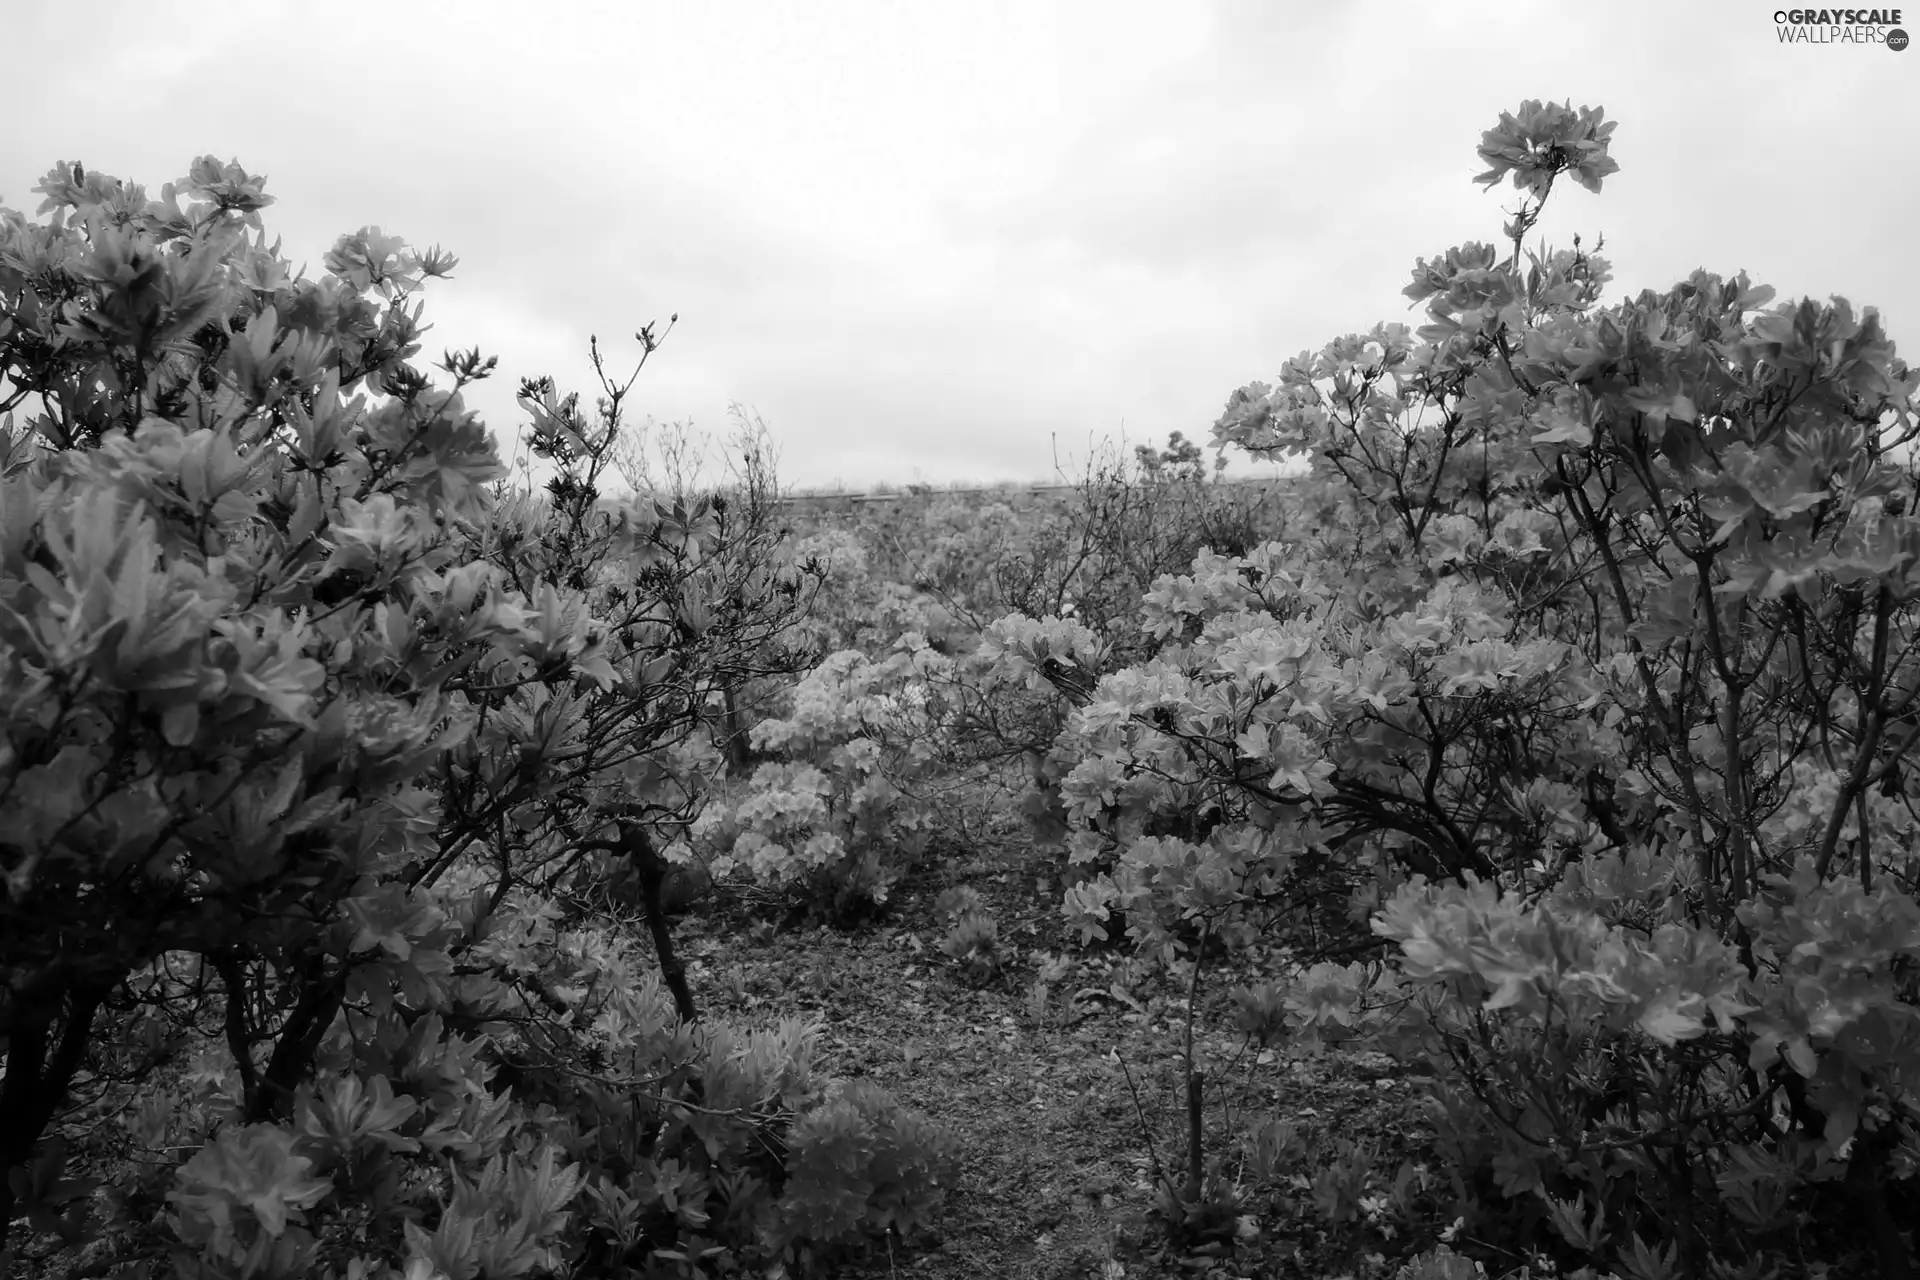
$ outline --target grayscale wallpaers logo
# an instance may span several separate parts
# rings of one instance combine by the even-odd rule
[[[1781,44],[1883,44],[1895,51],[1902,51],[1908,46],[1908,34],[1898,25],[1903,21],[1901,9],[1816,9],[1793,8],[1774,11],[1773,18]]]

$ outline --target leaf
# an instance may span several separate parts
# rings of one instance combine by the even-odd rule
[[[277,1237],[332,1190],[332,1180],[307,1176],[313,1162],[293,1152],[293,1135],[269,1123],[227,1129],[175,1172],[175,1189],[166,1197],[178,1207],[174,1228],[191,1244],[210,1242],[218,1249],[234,1243],[239,1224],[232,1219],[228,1207],[246,1208],[267,1237]]]

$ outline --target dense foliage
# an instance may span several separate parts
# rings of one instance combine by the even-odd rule
[[[1636,1275],[1773,1274],[1846,1251],[1832,1227],[1857,1221],[1881,1275],[1910,1275],[1920,1054],[1920,931],[1909,758],[1916,734],[1914,388],[1874,315],[1839,301],[1766,307],[1771,290],[1701,272],[1671,290],[1601,307],[1606,262],[1583,249],[1527,252],[1523,240],[1561,175],[1595,191],[1615,167],[1601,114],[1530,102],[1484,137],[1485,183],[1510,178],[1526,196],[1501,247],[1472,243],[1418,263],[1406,295],[1427,307],[1426,326],[1383,325],[1287,361],[1277,382],[1236,391],[1215,432],[1225,445],[1307,455],[1324,523],[1315,536],[1200,560],[1147,594],[1140,625],[1163,645],[1151,661],[1106,673],[1069,728],[1078,760],[1065,782],[1076,856],[1111,868],[1068,895],[1068,916],[1094,936],[1120,915],[1135,945],[1192,968],[1203,941],[1251,945],[1282,916],[1321,905],[1329,864],[1373,933],[1396,947],[1386,962],[1310,969],[1294,995],[1258,1022],[1380,1040],[1440,1064],[1444,1127],[1466,1218],[1549,1240],[1558,1263]],[[1055,622],[1002,625],[1010,661],[1095,660],[1086,636]],[[1152,835],[1153,822],[1203,816],[1206,831]]]
[[[547,381],[522,388],[536,450],[557,467],[546,495],[502,490],[495,444],[459,398],[492,362],[449,352],[445,391],[416,369],[422,281],[454,265],[369,228],[337,242],[322,280],[295,279],[261,232],[261,182],[206,158],[152,201],[141,188],[63,163],[42,183],[44,224],[6,213],[0,249],[2,407],[40,410],[5,427],[0,505],[0,788],[4,788],[0,1128],[0,1222],[23,1216],[30,1269],[88,1241],[90,1269],[137,1276],[165,1257],[181,1276],[517,1276],[583,1267],[597,1274],[667,1274],[801,1258],[871,1233],[918,1226],[949,1171],[942,1138],[871,1090],[842,1090],[810,1069],[813,1027],[739,1030],[701,1022],[660,906],[668,839],[699,815],[713,703],[733,684],[800,664],[779,639],[806,604],[811,571],[786,557],[765,505],[726,497],[605,504],[595,483],[621,422],[615,386],[591,424]],[[584,895],[612,859],[639,881],[655,963]]]

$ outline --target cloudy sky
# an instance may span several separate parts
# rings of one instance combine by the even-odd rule
[[[314,273],[334,236],[366,224],[461,255],[455,279],[429,287],[427,352],[478,345],[502,364],[475,402],[510,439],[518,378],[543,372],[585,390],[587,335],[627,361],[638,325],[677,311],[681,322],[635,388],[640,413],[720,433],[735,402],[757,410],[780,442],[782,480],[804,486],[1041,479],[1100,439],[1204,435],[1235,386],[1272,375],[1286,356],[1383,319],[1415,320],[1399,293],[1413,259],[1470,239],[1494,239],[1517,193],[1473,186],[1479,133],[1530,96],[1606,108],[1621,169],[1598,197],[1568,185],[1537,229],[1555,244],[1605,233],[1619,291],[1664,287],[1696,267],[1748,272],[1787,295],[1840,295],[1881,308],[1895,338],[1920,351],[1920,49],[1781,44],[1769,0],[1746,3],[1337,3],[1080,0],[742,0],[502,3],[3,0],[8,90],[0,147],[0,204],[33,210],[32,185],[58,160],[160,187],[208,152],[268,176],[269,226]]]

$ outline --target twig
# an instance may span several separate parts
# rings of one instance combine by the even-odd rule
[[[1169,1185],[1150,1129],[1144,1114],[1144,1109],[1126,1063],[1120,1058],[1119,1063],[1122,1068],[1136,1112],[1136,1116],[1146,1143],[1157,1181],[1162,1185]]]

